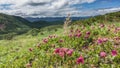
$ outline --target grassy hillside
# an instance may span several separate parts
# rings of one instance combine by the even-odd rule
[[[82,25],[80,24],[87,25],[91,25],[95,23],[102,23],[115,22],[120,22],[120,11],[118,12],[108,13],[108,14],[96,16],[83,20],[76,21],[76,22],[72,24]]]
[[[4,14],[0,14],[0,34],[4,34],[14,32],[18,33],[23,32],[24,32],[29,29],[30,29],[28,25],[27,27],[27,23],[28,23],[30,22],[20,17],[8,15]]]
[[[41,28],[53,25],[61,25],[65,22],[61,21],[54,21],[50,22],[44,21],[37,21],[35,22],[28,23],[30,24],[28,25],[32,27],[30,28]]]

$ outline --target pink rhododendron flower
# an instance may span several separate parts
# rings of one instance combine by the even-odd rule
[[[71,49],[67,51],[67,55],[71,56],[73,52],[73,49]]]
[[[116,50],[112,50],[112,52],[111,50],[112,56],[116,56],[117,55],[117,51]]]
[[[107,42],[108,40],[108,38],[103,38],[103,42]]]
[[[48,39],[43,39],[43,42],[46,43],[48,42]]]
[[[67,55],[71,56],[73,52],[73,49],[63,48],[56,48],[54,51],[54,53],[60,55],[58,56],[65,57],[63,56]]]
[[[60,42],[64,42],[61,38],[59,41]]]
[[[99,38],[97,41],[98,44],[101,44],[108,41],[108,38]]]
[[[29,48],[29,51],[33,51],[33,48]]]
[[[100,57],[104,58],[105,56],[106,58],[106,52],[100,52]]]
[[[78,33],[74,35],[79,38],[79,36],[80,38],[82,34],[81,33]]]
[[[60,55],[58,56],[64,57],[65,56],[65,52],[63,51],[62,53],[61,50],[58,54]]]
[[[87,33],[86,31],[85,39],[89,38],[90,34],[90,31],[88,31]]]
[[[60,48],[56,48],[54,51],[55,53],[59,53],[60,52]]]
[[[98,39],[97,42],[98,44],[102,44],[103,42],[103,40],[102,39]]]
[[[49,38],[53,38],[52,34],[51,36],[50,34]]]
[[[81,63],[84,64],[84,59],[81,55],[78,59],[77,57],[76,63],[79,64]]]
[[[69,37],[73,37],[73,34],[69,34]]]
[[[90,35],[90,31],[89,31],[85,33],[87,34],[85,35]]]
[[[100,27],[101,28],[105,26],[104,24],[101,24]]]
[[[114,44],[114,48],[117,48],[119,46],[115,45]]]
[[[61,48],[61,51],[67,52],[69,49],[67,48]]]

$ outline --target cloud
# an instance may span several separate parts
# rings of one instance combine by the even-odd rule
[[[120,7],[116,7],[118,8],[112,8],[100,9],[98,11],[99,13],[104,14],[112,12],[115,12],[120,11]]]
[[[20,16],[25,17],[43,17],[58,16],[65,16],[69,13],[71,13],[72,16],[87,16],[96,15],[103,14],[111,12],[120,11],[120,8],[111,8],[107,9],[93,10],[83,10],[85,11],[76,8],[76,6],[70,7],[73,5],[81,4],[86,3],[92,3],[96,1],[97,0],[70,0],[72,1],[68,0],[0,0],[0,6],[0,13],[4,13],[12,15]],[[80,7],[81,9],[81,6],[77,6],[78,8]],[[3,5],[5,6],[1,6],[1,5]]]
[[[78,4],[87,3],[91,3],[97,0],[73,0],[69,2],[71,3],[69,4]]]
[[[94,10],[84,10],[83,12],[83,10],[76,12],[72,13],[75,14],[72,16],[92,16],[99,15],[103,15],[107,13],[115,12],[120,11],[120,7],[116,7],[118,8],[107,8]]]

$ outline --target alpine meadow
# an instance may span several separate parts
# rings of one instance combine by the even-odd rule
[[[106,0],[77,0],[73,1],[67,0],[55,0],[57,1],[51,0],[23,0],[19,1],[13,0],[7,1],[9,0],[1,0],[0,3],[0,68],[120,68],[120,1]]]

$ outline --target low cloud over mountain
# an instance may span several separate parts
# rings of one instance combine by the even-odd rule
[[[97,2],[102,3],[104,2],[102,1],[104,0],[102,0],[99,2],[99,0],[70,0],[72,1],[68,0],[0,0],[0,11],[1,13],[5,13],[7,14],[20,16],[25,17],[44,17],[59,16],[66,16],[66,14],[71,13],[72,16],[92,16],[106,13],[118,11],[120,10],[120,6],[119,5],[117,6],[111,6],[113,7],[109,6],[112,8],[104,7],[102,8],[109,8],[107,9],[98,9],[100,8],[103,6],[99,7],[98,5],[100,4],[96,5],[94,5],[98,7],[94,8],[94,6],[92,6],[90,8],[88,7],[89,8],[84,8],[84,7],[94,4],[99,3]],[[111,3],[110,0],[106,2],[103,3],[108,4]]]

